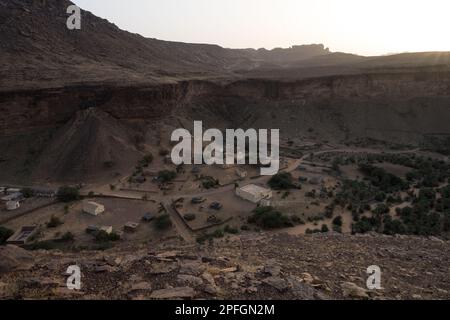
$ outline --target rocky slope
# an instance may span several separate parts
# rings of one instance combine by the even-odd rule
[[[133,250],[119,247],[103,252],[64,253],[56,251],[34,251],[31,265],[29,254],[16,247],[5,247],[0,249],[0,297],[31,298],[112,299],[157,299],[162,298],[207,299],[330,299],[450,299],[449,257],[450,249],[449,243],[434,238],[398,237],[375,235],[354,236],[335,234],[328,234],[300,237],[295,237],[282,234],[249,234],[242,236],[234,236],[206,245],[186,246],[173,239],[151,247],[145,245],[133,246]],[[78,264],[82,271],[82,291],[70,291],[65,287],[67,266]],[[366,290],[366,268],[377,264],[381,269],[381,290]]]

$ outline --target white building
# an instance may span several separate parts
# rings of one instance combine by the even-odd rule
[[[103,231],[107,233],[107,234],[111,234],[113,231],[113,227],[111,226],[102,226],[98,229],[101,231]]]
[[[9,194],[1,198],[1,200],[5,202],[12,201],[19,201],[23,199],[23,197],[22,193],[19,192],[15,193]]]
[[[8,211],[12,211],[17,209],[20,208],[20,202],[18,201],[9,201],[7,202],[6,203],[6,208]]]
[[[239,188],[236,189],[236,195],[244,199],[257,204],[263,201],[266,205],[268,202],[272,197],[272,190],[254,184],[250,184],[243,187]]]
[[[96,216],[104,212],[105,211],[105,207],[102,205],[92,201],[86,201],[84,202],[83,203],[83,212]]]

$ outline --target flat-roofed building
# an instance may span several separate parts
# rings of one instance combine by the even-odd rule
[[[6,203],[6,210],[11,211],[15,210],[19,208],[20,208],[20,202],[18,201],[9,201],[7,202]]]
[[[262,187],[254,184],[250,184],[243,187],[239,188],[236,189],[236,194],[240,197],[244,199],[254,203],[257,204],[264,200],[270,200],[272,197],[272,190],[267,188]],[[267,203],[267,201],[264,202]]]
[[[0,199],[5,202],[14,201],[20,201],[24,198],[21,192],[17,192],[6,195]]]
[[[91,201],[86,201],[84,202],[83,203],[83,212],[96,216],[104,212],[105,211],[105,207],[101,204]]]
[[[19,245],[23,245],[27,243],[31,237],[35,235],[39,229],[35,226],[25,226],[13,234],[10,238],[6,239],[8,244]]]

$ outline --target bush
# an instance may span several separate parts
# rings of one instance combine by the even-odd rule
[[[332,226],[333,231],[338,233],[342,233],[342,227],[337,225],[333,225],[333,228]]]
[[[236,228],[232,227],[228,225],[226,227],[225,225],[224,232],[227,233],[234,234],[238,234],[239,232],[240,231]]]
[[[46,225],[47,227],[48,228],[55,228],[63,224],[63,222],[57,217],[56,216],[52,216],[49,222],[48,221]]]
[[[400,178],[392,174],[385,171],[384,169],[367,164],[359,164],[359,170],[368,177],[369,181],[375,186],[380,188],[384,192],[388,193],[407,189],[409,187],[408,183],[404,181]]]
[[[271,207],[258,207],[253,211],[254,213],[248,220],[249,223],[254,223],[260,227],[264,229],[274,229],[288,227],[292,227],[293,225],[289,217],[277,211]]]
[[[398,220],[394,220],[388,215],[386,215],[384,219],[384,226],[383,233],[389,235],[401,234],[405,234],[406,233],[406,229],[402,222]]]
[[[80,199],[80,196],[79,191],[77,188],[65,186],[60,188],[59,189],[57,193],[57,199],[62,202],[70,202],[75,201]]]
[[[325,224],[323,224],[321,228],[321,232],[325,233],[330,231],[329,230],[329,229],[327,225]]]
[[[147,167],[153,162],[153,154],[151,153],[147,153],[138,163],[138,165],[136,169],[136,173],[142,172],[142,168]]]
[[[14,231],[4,227],[0,226],[0,245],[4,245],[9,237],[11,237],[14,233]]]
[[[26,198],[30,198],[34,196],[35,195],[34,190],[33,190],[30,188],[23,188],[21,191],[22,195]]]
[[[295,215],[294,215],[292,216],[291,217],[291,221],[295,224],[304,225],[305,223],[305,221],[299,217]]]
[[[292,177],[290,173],[282,172],[272,176],[268,183],[269,186],[273,189],[277,190],[290,189],[294,187],[295,187],[292,182]]]
[[[54,250],[58,248],[58,244],[54,241],[50,240],[46,240],[44,241],[40,241],[30,244],[25,245],[24,248],[28,250],[45,250],[49,251],[50,250]]]
[[[165,230],[169,229],[172,225],[172,223],[169,215],[168,214],[164,214],[164,215],[159,216],[154,220],[155,222],[155,227],[159,230]]]
[[[161,182],[165,183],[174,180],[177,174],[175,171],[165,170],[163,170],[158,173],[158,178]]]
[[[95,236],[95,241],[105,243],[105,242],[116,241],[120,240],[120,236],[114,232],[110,233],[105,232],[107,231],[101,230],[97,232]]]
[[[219,183],[219,181],[218,180],[213,178],[214,177],[207,176],[203,176],[201,180],[202,186],[205,189],[210,189],[216,187]]]
[[[340,216],[338,216],[334,218],[332,222],[333,225],[341,227],[343,223],[342,221],[342,217]]]
[[[71,232],[66,232],[59,240],[62,242],[70,242],[74,241],[75,237]]]
[[[189,214],[186,214],[183,216],[186,221],[192,221],[196,219],[196,214],[191,213],[187,213]]]

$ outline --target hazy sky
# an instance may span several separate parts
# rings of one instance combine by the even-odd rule
[[[288,47],[295,44],[323,43],[333,51],[341,51],[369,55],[414,51],[450,51],[450,0],[445,0],[71,0],[82,8],[109,20],[123,29],[157,39],[199,43],[212,43],[231,48],[261,48]]]

